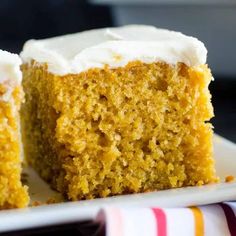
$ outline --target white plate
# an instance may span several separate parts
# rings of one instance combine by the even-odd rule
[[[225,177],[229,175],[236,175],[236,145],[229,141],[216,135],[214,137],[214,149],[216,164],[217,175],[220,176],[222,183],[198,187],[191,187],[175,189],[149,193],[137,194],[113,197],[102,199],[89,200],[78,202],[70,202],[47,205],[17,210],[5,210],[0,212],[0,232],[27,228],[79,221],[93,219],[100,208],[106,206],[124,206],[122,207],[139,206],[180,207],[185,206],[207,204],[225,201],[236,200],[236,183],[224,183]],[[27,169],[26,171],[29,175],[29,184],[30,194],[33,201],[45,201],[49,198],[58,194],[51,190],[50,189],[47,184],[42,181],[32,169]]]

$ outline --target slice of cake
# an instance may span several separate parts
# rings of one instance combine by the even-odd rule
[[[20,106],[23,99],[23,93],[21,85],[21,79],[22,77],[20,69],[21,59],[16,55],[0,50],[0,209],[19,207],[25,207],[28,203],[29,199],[26,187],[21,184],[21,146],[19,112]]]
[[[21,54],[24,61],[23,70],[23,85],[26,95],[26,101],[23,105],[22,114],[24,145],[28,161],[51,186],[61,192],[71,200],[86,199],[131,193],[135,193],[211,183],[217,181],[212,154],[212,125],[208,122],[213,115],[208,86],[212,78],[211,73],[206,64],[206,50],[203,44],[195,38],[189,37],[179,33],[148,26],[131,25],[124,27],[94,30],[43,40],[31,40],[26,43]]]

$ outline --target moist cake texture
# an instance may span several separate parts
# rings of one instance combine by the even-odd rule
[[[17,55],[8,53],[8,52],[0,50],[0,209],[20,207],[25,207],[28,203],[29,199],[26,187],[21,184],[21,160],[20,156],[21,152],[20,147],[21,145],[19,121],[19,111],[21,103],[23,99],[23,91],[21,85],[20,86],[21,78],[20,66],[21,60]]]
[[[52,187],[62,193],[70,200],[86,199],[131,193],[151,191],[187,186],[201,185],[216,182],[212,145],[212,125],[208,122],[213,115],[213,109],[210,101],[211,97],[208,86],[212,78],[211,72],[205,63],[206,57],[206,50],[203,44],[196,39],[177,33],[146,26],[129,26],[121,28],[103,29],[46,40],[30,41],[26,44],[21,55],[25,63],[22,67],[23,75],[23,85],[25,93],[25,102],[22,107],[22,124],[24,148],[27,160]],[[137,41],[132,41],[140,36],[138,43],[140,47],[135,55],[135,49],[130,49],[126,46],[137,45]],[[84,40],[88,37],[85,48],[78,48],[76,41]],[[104,42],[95,42],[91,39],[96,35],[104,37]],[[142,31],[149,35],[148,39],[139,35]],[[164,49],[157,54],[162,45]],[[128,53],[121,49],[127,47]],[[152,49],[156,49],[155,56]],[[91,56],[94,49],[94,57]]]

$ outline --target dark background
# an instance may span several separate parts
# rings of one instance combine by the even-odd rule
[[[112,8],[108,5],[102,5],[90,4],[84,0],[13,0],[0,0],[0,48],[13,52],[18,53],[20,52],[25,41],[32,38],[38,39],[50,37],[58,35],[76,32],[89,29],[116,25],[113,14]],[[236,120],[236,60],[235,62],[235,73],[226,76],[224,73],[219,73],[219,69],[217,73],[212,72],[216,80],[211,83],[210,87],[213,97],[213,103],[215,110],[215,118],[212,120],[215,127],[215,132],[235,142],[236,142],[236,128],[235,124]],[[210,50],[208,55],[212,55]]]
[[[9,51],[18,53],[20,52],[25,41],[32,38],[38,39],[51,37],[63,34],[71,33],[89,29],[103,27],[112,26],[112,18],[108,7],[102,6],[92,6],[87,4],[85,0],[9,0],[0,0],[0,47]]]

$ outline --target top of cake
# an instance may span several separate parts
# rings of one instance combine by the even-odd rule
[[[20,84],[22,79],[22,74],[20,70],[21,61],[20,57],[16,54],[10,53],[6,51],[0,50],[0,83],[7,83],[7,81],[12,81],[14,85],[15,84]]]
[[[197,39],[178,32],[161,29],[152,26],[138,25],[129,25],[122,27],[97,29],[68,35],[41,40],[30,40],[25,43],[21,56],[25,63],[34,60],[39,63],[47,63],[49,72],[60,75],[80,73],[91,68],[103,68],[106,64],[112,68],[124,66],[131,61],[139,60],[145,63],[150,63],[158,61],[162,61],[172,65],[181,62],[189,66],[197,66],[206,63],[206,59],[207,51],[203,43]]]

